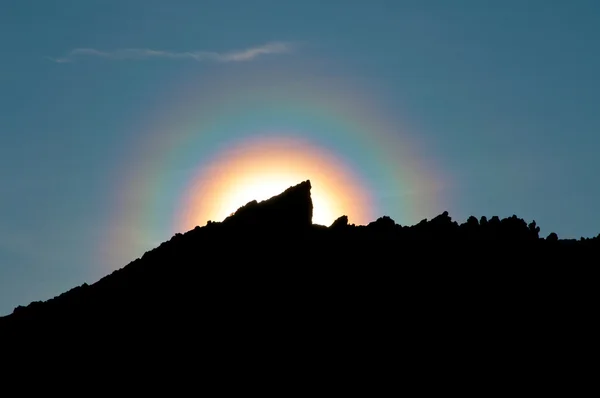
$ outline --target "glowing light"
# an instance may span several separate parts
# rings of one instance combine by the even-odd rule
[[[265,200],[282,192],[286,189],[307,179],[311,180],[311,195],[313,203],[313,224],[329,225],[341,215],[348,215],[351,221],[357,223],[368,222],[371,215],[371,202],[360,182],[347,166],[341,163],[334,155],[300,140],[272,138],[245,142],[217,157],[209,166],[202,170],[186,194],[177,226],[178,230],[188,230],[198,225],[204,225],[208,220],[221,221],[240,207],[253,200]]]
[[[160,100],[155,110],[144,109],[132,118],[129,137],[124,137],[122,161],[114,163],[114,188],[107,199],[112,212],[98,244],[98,258],[112,270],[177,234],[212,220],[218,222],[249,201],[265,199],[307,179],[312,183],[313,222],[328,225],[337,217],[346,214],[352,223],[365,225],[384,214],[405,226],[446,211],[452,200],[449,195],[457,183],[437,163],[438,156],[431,151],[425,137],[406,123],[400,108],[390,112],[385,103],[385,94],[343,78],[330,78],[330,63],[325,63],[327,70],[321,70],[320,63],[295,62],[287,65],[245,65],[244,69],[224,68],[181,75],[157,94]]]

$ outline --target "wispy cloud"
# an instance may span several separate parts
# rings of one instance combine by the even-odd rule
[[[190,59],[198,61],[227,62],[240,62],[249,61],[264,55],[290,53],[294,47],[290,43],[282,42],[271,42],[260,46],[226,52],[195,51],[181,52],[176,52],[159,50],[136,48],[120,49],[112,51],[104,51],[92,48],[77,48],[70,51],[66,56],[59,58],[48,58],[57,63],[66,63],[75,61],[78,57],[97,57],[116,60],[161,58],[172,59]]]

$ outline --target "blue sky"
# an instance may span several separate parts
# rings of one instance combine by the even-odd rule
[[[600,187],[598,183],[600,136],[600,50],[599,2],[591,0],[415,1],[390,0],[300,1],[227,0],[213,1],[104,0],[40,1],[6,0],[0,13],[0,292],[0,314],[9,313],[17,305],[51,297],[84,282],[93,282],[116,267],[97,254],[97,242],[105,238],[113,212],[111,201],[125,157],[134,156],[128,143],[138,142],[145,119],[169,106],[163,98],[183,76],[193,76],[198,83],[222,73],[241,76],[253,70],[284,71],[300,66],[324,79],[341,79],[374,89],[385,109],[397,109],[418,132],[427,156],[435,156],[435,164],[458,183],[446,208],[461,223],[470,215],[517,215],[529,221],[535,218],[545,235],[554,230],[561,237],[591,237],[600,233]],[[145,244],[123,254],[129,261],[141,255]],[[383,208],[381,214],[393,214],[393,209]]]

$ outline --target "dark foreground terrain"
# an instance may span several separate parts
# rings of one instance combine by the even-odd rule
[[[401,226],[385,216],[365,226],[349,225],[344,215],[328,227],[312,225],[311,182],[306,181],[264,202],[247,204],[221,223],[214,222],[174,237],[135,261],[90,285],[84,284],[50,300],[29,304],[0,319],[0,337],[6,342],[21,340],[52,345],[61,340],[63,347],[98,347],[106,342],[120,358],[133,347],[147,347],[150,352],[192,353],[208,358],[249,362],[269,357],[273,365],[314,356],[321,367],[330,355],[341,362],[372,356],[393,363],[409,357],[415,370],[434,358],[437,364],[453,369],[466,359],[476,368],[492,361],[497,366],[527,369],[527,361],[566,366],[562,359],[592,351],[587,338],[596,333],[597,281],[591,270],[597,266],[600,250],[600,238],[560,241],[554,233],[543,239],[535,222],[529,224],[515,216],[504,219],[471,218],[460,226],[446,213],[412,226]]]

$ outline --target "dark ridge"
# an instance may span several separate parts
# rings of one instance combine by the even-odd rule
[[[447,212],[412,226],[401,226],[386,215],[364,226],[351,225],[344,214],[329,227],[312,224],[311,181],[305,181],[266,201],[248,203],[222,222],[208,222],[206,226],[176,234],[168,241],[91,285],[83,284],[52,299],[17,307],[12,314],[0,319],[0,335],[10,339],[38,336],[60,335],[61,342],[82,337],[107,339],[107,333],[130,345],[142,337],[158,346],[184,348],[196,341],[210,342],[205,350],[240,350],[272,344],[285,346],[289,356],[328,341],[332,348],[369,339],[376,349],[392,349],[396,341],[428,341],[428,349],[443,344],[483,344],[492,356],[526,340],[532,350],[541,349],[567,327],[585,334],[592,327],[588,311],[595,289],[585,286],[595,280],[582,276],[600,253],[600,237],[576,240],[561,240],[554,234],[541,238],[535,220],[529,223],[515,216],[503,219],[470,217],[463,225],[453,221]]]

